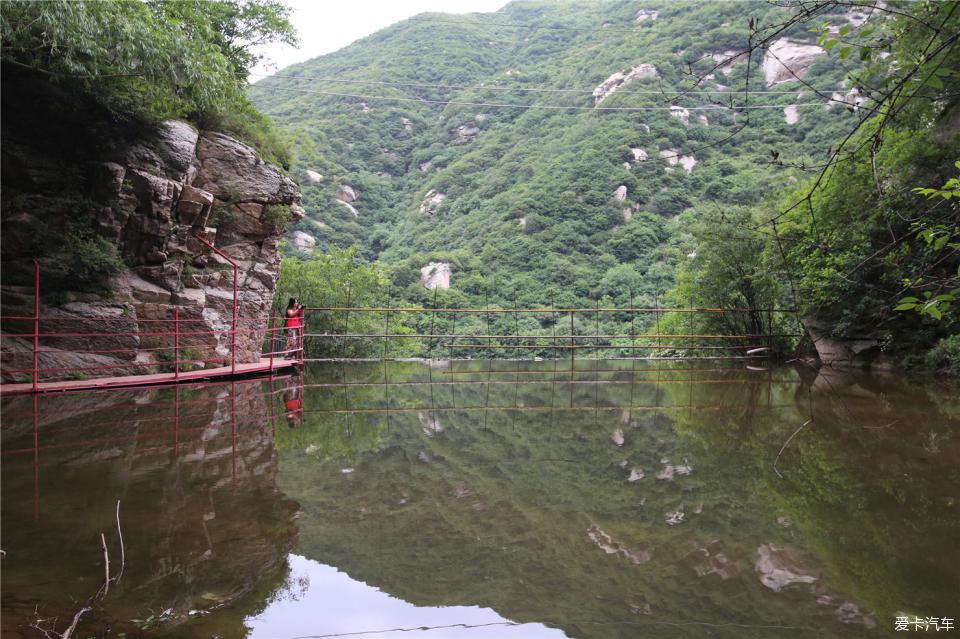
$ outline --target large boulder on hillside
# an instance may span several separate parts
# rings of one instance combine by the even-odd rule
[[[421,268],[421,282],[424,287],[431,290],[436,288],[445,289],[449,289],[452,272],[452,268],[450,262],[431,262]]]
[[[658,76],[657,68],[652,64],[646,63],[642,63],[632,68],[626,72],[616,72],[610,76],[593,90],[592,94],[595,99],[595,106],[599,106],[604,100],[619,89],[634,80],[654,78]]]
[[[346,184],[338,186],[337,191],[335,196],[337,200],[347,203],[353,203],[359,198],[356,190],[352,187]]]
[[[826,53],[820,46],[801,43],[785,38],[781,38],[772,43],[768,48],[762,63],[762,68],[766,84],[769,87],[779,83],[803,79],[809,69],[818,57]]]

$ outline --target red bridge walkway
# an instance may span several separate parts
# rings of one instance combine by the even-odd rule
[[[300,363],[298,359],[261,358],[259,362],[247,363],[237,363],[235,367],[229,366],[176,373],[161,373],[141,375],[131,375],[79,380],[39,381],[35,390],[32,382],[20,383],[3,383],[0,387],[0,395],[34,393],[59,392],[77,390],[94,390],[112,388],[124,388],[162,385],[185,382],[193,382],[215,378],[232,377],[272,372],[295,367]]]
[[[48,310],[49,315],[41,315],[39,263],[34,263],[33,312],[0,315],[0,351],[3,355],[0,372],[12,382],[0,382],[0,395],[154,386],[267,373],[295,367],[303,362],[303,329],[287,329],[275,314],[268,318],[238,318],[237,284],[235,276],[231,325],[218,330],[210,330],[206,319],[181,316],[178,307],[167,308],[165,317],[135,318],[118,315],[103,317],[75,316],[56,309]],[[68,364],[60,364],[57,358],[65,354],[75,358]],[[247,344],[238,349],[238,338]]]

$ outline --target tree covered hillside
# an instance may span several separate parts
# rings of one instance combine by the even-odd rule
[[[403,297],[416,302],[431,294],[420,285],[421,268],[431,262],[451,262],[453,274],[449,301],[490,298],[497,303],[590,305],[600,296],[625,304],[631,294],[645,304],[672,285],[676,262],[687,258],[679,249],[695,208],[751,204],[798,178],[799,172],[777,162],[812,163],[823,157],[832,140],[856,117],[840,104],[828,104],[796,81],[767,84],[762,67],[763,51],[735,59],[721,69],[714,66],[749,46],[748,16],[773,24],[788,11],[754,3],[631,2],[601,3],[516,2],[496,13],[465,16],[425,14],[390,27],[335,53],[291,67],[256,84],[250,93],[256,105],[295,133],[296,161],[309,217],[299,228],[316,237],[319,247],[359,245],[362,256],[388,265]],[[802,64],[808,82],[844,101],[843,77],[859,63],[818,54]],[[601,101],[592,93],[613,75],[634,70],[637,77]],[[817,37],[800,24],[786,35],[811,42]],[[797,122],[783,108],[796,103]],[[750,124],[726,142],[736,127]],[[757,107],[733,111],[729,105]],[[846,25],[848,16],[831,18]]]

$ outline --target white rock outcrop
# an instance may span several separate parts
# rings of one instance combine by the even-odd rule
[[[632,68],[627,73],[619,72],[613,74],[593,90],[592,94],[595,99],[595,106],[597,106],[610,95],[630,82],[637,79],[643,79],[654,78],[658,76],[657,68],[652,64],[644,63]]]
[[[689,124],[690,113],[688,109],[674,105],[670,105],[670,115],[680,120],[685,125]]]
[[[348,185],[342,185],[338,187],[335,198],[338,200],[347,203],[351,203],[357,200],[358,196],[354,188]]]
[[[800,568],[792,564],[796,562],[795,554],[787,550],[776,547],[772,545],[764,544],[758,548],[755,570],[760,576],[761,583],[768,588],[777,592],[792,584],[799,583],[811,584],[819,580],[816,576],[802,573]]]
[[[318,172],[311,170],[306,171],[307,178],[309,183],[314,184],[318,183],[323,181],[323,175]]]
[[[426,288],[432,290],[437,288],[444,289],[449,289],[452,272],[451,264],[448,262],[431,262],[421,268],[421,284]]]
[[[733,72],[735,66],[745,63],[748,61],[747,51],[729,50],[712,54],[711,58],[716,64],[721,65],[717,68],[727,77]]]
[[[421,214],[433,215],[437,210],[438,206],[447,198],[446,194],[431,189],[426,194],[419,208]]]
[[[354,218],[359,218],[359,213],[353,205],[348,202],[338,199],[335,201],[340,205],[344,207],[352,214]]]
[[[678,164],[679,160],[679,150],[675,149],[663,149],[658,152],[658,155],[666,160],[670,166],[674,166]]]
[[[310,253],[316,245],[316,239],[312,236],[300,230],[294,232],[291,238],[291,241],[296,250],[302,253]]]
[[[455,139],[462,142],[469,141],[479,133],[480,129],[476,125],[470,124],[465,124],[457,127],[453,132]]]
[[[652,21],[657,19],[660,13],[656,10],[650,9],[641,9],[636,13],[635,22],[637,23],[641,23],[647,20],[651,20]]]
[[[626,199],[628,191],[627,187],[625,185],[621,185],[614,191],[613,196],[618,202],[622,202]]]
[[[645,161],[648,159],[648,155],[646,151],[641,148],[631,148],[630,150],[633,156],[633,161]]]
[[[800,118],[799,110],[796,105],[790,105],[784,108],[784,114],[785,120],[787,124],[795,124],[799,122]]]
[[[658,151],[659,156],[665,159],[669,165],[668,169],[679,164],[689,173],[699,161],[692,155],[681,155],[679,150],[671,148]]]
[[[693,155],[684,155],[679,158],[679,163],[689,174],[694,167],[698,162]]]
[[[772,43],[768,48],[763,60],[762,65],[766,86],[772,86],[780,83],[804,78],[810,67],[818,57],[826,53],[820,46],[800,43],[786,38],[781,38]]]
[[[409,119],[405,117],[401,117],[400,120],[403,127],[407,132],[413,130],[413,122]]]

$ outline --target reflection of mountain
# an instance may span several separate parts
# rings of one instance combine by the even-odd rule
[[[137,632],[133,619],[144,619],[170,608],[156,632],[170,632],[178,636],[243,636],[243,616],[257,610],[285,578],[287,553],[295,546],[295,503],[284,498],[277,487],[278,466],[265,383],[249,382],[177,391],[170,389],[40,397],[38,404],[40,426],[35,489],[31,397],[4,403],[3,518],[4,522],[3,635],[18,636],[38,605],[42,617],[59,617],[58,631],[104,581],[100,533],[106,533],[113,577],[120,571],[121,551],[116,524],[116,504],[119,499],[125,562],[122,577],[80,625],[81,632]]]
[[[806,438],[796,440],[779,463],[787,478],[781,485],[771,466],[784,441],[807,417],[794,403],[798,377],[783,369],[769,378],[744,372],[643,373],[636,379],[665,382],[609,385],[534,384],[419,388],[352,387],[345,397],[328,388],[306,389],[306,424],[291,447],[281,437],[283,490],[303,504],[300,552],[418,605],[480,604],[518,622],[542,621],[575,636],[876,636],[893,623],[890,611],[863,589],[864,568],[878,580],[922,579],[924,574],[909,574],[907,553],[935,557],[955,545],[922,520],[910,522],[917,533],[934,532],[929,545],[889,556],[886,546],[837,562],[833,552],[824,552],[823,539],[851,533],[844,511],[813,513],[803,500],[817,501],[819,489],[870,459],[866,449],[849,458],[829,427],[808,432],[815,445],[829,449],[831,458],[817,484],[812,472],[798,485],[791,455],[811,445]],[[860,526],[904,532],[889,502],[858,503],[876,494],[882,482],[877,475],[849,487],[844,497]],[[393,381],[428,378],[426,368],[390,375]],[[399,413],[345,413],[345,399],[352,410],[399,406]],[[375,369],[350,367],[350,381],[375,378]],[[932,603],[910,597],[909,585],[892,585],[906,603]],[[872,437],[886,456],[897,449],[880,434]],[[312,371],[310,380],[335,379],[339,372]],[[937,491],[932,473],[914,486]],[[550,407],[558,411],[514,412],[513,407]],[[606,375],[606,379],[629,380],[630,370]],[[904,468],[918,462],[909,455],[896,461]],[[785,497],[793,489],[804,491],[800,502]],[[943,467],[947,457],[923,459]],[[679,383],[694,378],[716,380],[709,383]],[[364,438],[350,449],[354,431]],[[508,408],[481,410],[484,404]]]

